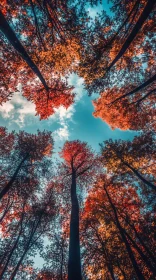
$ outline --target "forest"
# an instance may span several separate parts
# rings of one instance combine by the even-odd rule
[[[0,279],[6,280],[156,280],[155,227],[156,167],[155,169],[156,151],[155,131],[156,127],[156,75],[155,52],[156,48],[155,31],[156,0],[0,0],[0,159]],[[58,111],[64,127],[58,129],[60,134],[56,134],[57,119]],[[79,111],[79,119],[74,119],[67,126],[67,122]],[[26,120],[21,114],[20,125],[18,112],[26,115]],[[70,77],[77,77],[74,82],[70,84]],[[66,129],[71,127],[71,136]],[[30,108],[34,110],[30,119]],[[81,80],[83,89],[79,89]],[[13,123],[14,118],[18,119]]]

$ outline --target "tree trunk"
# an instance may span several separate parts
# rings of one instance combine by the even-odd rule
[[[138,33],[146,20],[151,12],[152,12],[154,6],[156,2],[155,0],[148,0],[146,5],[143,11],[135,25],[125,42],[122,47],[118,54],[108,67],[106,70],[107,73],[116,63],[124,54],[132,42],[135,38]]]
[[[69,251],[68,270],[68,280],[81,280],[82,278],[81,273],[81,269],[80,250],[79,231],[79,206],[76,191],[76,174],[74,170],[72,172],[71,197],[71,201],[72,205],[71,213],[70,226],[70,232]]]
[[[130,245],[129,242],[128,242],[123,229],[119,221],[116,209],[111,199],[105,186],[104,187],[105,191],[111,206],[114,213],[116,224],[121,236],[127,250],[127,252],[128,254],[132,264],[137,277],[140,280],[145,280],[145,279],[138,265],[132,250]]]
[[[11,203],[10,202],[10,198],[8,198],[8,201],[5,209],[0,219],[0,225],[7,214],[13,204],[13,200]],[[10,204],[9,206],[9,202]]]
[[[132,9],[125,20],[124,21],[115,34],[105,46],[104,44],[103,50],[108,47],[110,47],[115,39],[119,34],[121,30],[122,30],[124,26],[126,26],[127,23],[129,23],[130,17],[135,10],[137,7],[138,9],[139,3],[140,5],[140,0],[137,0],[134,5]]]
[[[18,262],[18,263],[10,277],[10,280],[14,280],[15,277],[17,273],[20,266],[21,265],[24,258],[29,249],[29,244],[28,244],[23,253],[19,261]]]
[[[60,277],[61,279],[59,280],[63,280],[63,264],[64,260],[63,247],[61,247],[61,262],[60,273]]]
[[[152,189],[156,191],[156,186],[150,182],[145,179],[138,171],[129,164],[122,159],[120,158],[123,163],[124,164],[131,170],[132,170],[135,175],[145,184],[152,188]]]
[[[124,278],[124,280],[128,279],[127,278],[126,274],[125,273],[120,264],[120,260],[117,260],[117,265],[121,272]]]
[[[137,238],[139,241],[141,245],[149,256],[149,257],[155,264],[156,266],[156,260],[153,254],[150,250],[146,245],[140,236],[135,227],[134,224],[131,224],[127,216],[126,215],[126,220],[125,220],[129,226],[133,229],[135,233]]]
[[[32,226],[30,235],[28,241],[26,245],[23,253],[16,266],[13,272],[10,277],[10,280],[14,280],[17,273],[21,264],[22,264],[23,260],[31,246],[32,246],[33,242],[30,247],[30,244],[37,229],[41,220],[41,215],[39,219],[36,224],[36,226],[34,222],[33,225],[34,226]]]
[[[156,74],[153,76],[145,82],[133,90],[119,97],[109,104],[111,105],[124,98],[128,96],[132,95],[137,92],[143,89],[152,83],[156,80]],[[147,97],[154,92],[152,91],[154,90],[151,91],[139,100],[137,101],[135,102],[137,102],[141,101]]]
[[[39,79],[43,85],[46,90],[48,91],[48,86],[40,71],[33,61],[32,60],[28,54],[23,46],[18,39],[15,33],[10,26],[6,20],[4,16],[0,10],[0,29],[11,44],[20,55],[27,64]]]
[[[101,238],[97,231],[94,227],[92,227],[95,232],[98,239],[101,245],[102,249],[102,250],[104,257],[107,267],[108,270],[112,279],[113,280],[115,280],[115,276],[114,275],[112,263],[110,262],[108,252],[105,244]]]
[[[16,240],[13,246],[9,255],[7,259],[7,262],[6,262],[0,275],[0,278],[1,280],[8,266],[10,260],[18,244],[22,231],[22,226],[20,230],[20,231]]]
[[[132,245],[137,251],[144,262],[149,269],[150,269],[154,276],[156,276],[156,270],[151,263],[148,258],[142,251],[133,239],[132,237],[131,239],[131,237],[125,229],[123,229],[125,233],[125,234],[132,244]]]
[[[2,199],[5,194],[9,191],[12,185],[16,179],[17,176],[22,166],[22,165],[29,156],[28,153],[22,160],[18,166],[10,181],[8,183],[0,193],[0,200]]]

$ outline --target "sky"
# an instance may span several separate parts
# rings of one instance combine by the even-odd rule
[[[113,130],[104,122],[101,119],[93,117],[94,108],[92,104],[92,99],[99,97],[96,94],[90,98],[84,88],[83,79],[74,74],[71,74],[67,82],[74,87],[74,91],[76,94],[75,103],[67,109],[60,107],[49,119],[40,121],[39,116],[36,116],[35,105],[22,96],[22,92],[15,92],[11,100],[0,106],[0,126],[5,126],[10,131],[14,130],[16,131],[23,130],[30,133],[35,133],[38,129],[42,131],[47,130],[53,132],[55,157],[58,157],[57,153],[66,141],[78,140],[87,142],[97,153],[100,149],[99,144],[105,140],[114,139],[132,140],[136,133],[132,131],[122,131],[118,129]],[[109,4],[108,6],[107,0],[103,0],[102,5],[98,5],[98,7],[87,7],[90,16],[93,18],[104,8],[110,14]],[[35,260],[35,266],[42,267],[43,263],[43,259],[36,255]]]
[[[40,121],[38,116],[35,115],[35,105],[22,96],[23,93],[15,92],[11,100],[3,104],[0,108],[0,125],[7,127],[9,131],[16,130],[14,131],[24,130],[31,133],[35,133],[38,129],[42,131],[44,130],[49,130],[53,132],[53,136],[55,143],[54,147],[56,153],[63,145],[66,140],[79,140],[87,142],[95,151],[99,151],[99,143],[101,143],[105,140],[111,139],[116,139],[131,140],[137,132],[127,131],[122,131],[118,129],[113,130],[104,122],[98,118],[94,118],[92,114],[94,110],[92,103],[92,99],[99,96],[95,94],[95,97],[89,97],[84,89],[83,83],[83,79],[79,77],[75,74],[71,74],[68,80],[70,85],[74,86],[74,91],[76,94],[75,103],[66,110],[65,108],[61,107],[56,110],[55,114],[50,117],[49,119]],[[110,14],[110,1],[106,0],[103,0],[102,3],[97,6],[85,6],[88,11],[89,15],[93,18],[104,9],[108,13]]]
[[[18,92],[14,93],[12,99],[0,106],[0,125],[7,127],[9,131],[16,130],[14,131],[24,130],[31,133],[35,133],[38,129],[42,131],[45,129],[53,132],[53,136],[55,143],[55,152],[57,152],[63,145],[66,140],[79,140],[87,142],[95,151],[99,151],[99,143],[101,143],[105,140],[112,138],[113,139],[121,139],[125,140],[127,139],[131,140],[137,132],[127,131],[122,131],[118,129],[113,130],[104,122],[101,119],[93,117],[92,112],[93,114],[94,108],[92,102],[93,97],[89,97],[85,91],[83,83],[83,79],[79,77],[75,74],[71,74],[69,78],[69,84],[75,87],[74,91],[76,94],[75,103],[66,110],[64,107],[60,107],[49,119],[40,121],[38,116],[35,115],[35,105],[22,96],[22,94]],[[99,96],[95,94],[94,98]]]

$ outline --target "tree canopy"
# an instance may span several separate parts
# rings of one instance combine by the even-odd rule
[[[17,92],[25,100],[34,104],[36,113],[40,118],[43,126],[38,131],[34,126],[30,130],[12,130],[9,122],[7,128],[3,121],[0,130],[0,280],[21,280],[26,279],[43,280],[151,280],[156,278],[155,237],[154,225],[155,219],[155,195],[156,191],[155,164],[155,96],[156,88],[155,59],[155,0],[110,0],[106,6],[106,1],[94,0],[15,0],[1,0],[0,7],[0,77],[0,106],[6,108]],[[99,150],[94,150],[86,140],[79,135],[75,138],[66,136],[66,141],[56,137],[56,132],[51,131],[50,123],[55,122],[55,113],[59,111],[62,124],[66,124],[64,118],[64,110],[69,113],[78,110],[76,104],[78,99],[75,82],[73,87],[69,81],[72,74],[76,74],[83,82],[83,96],[87,93],[94,107],[93,118],[99,118],[113,130],[133,131],[134,138],[127,140],[105,137],[107,129],[103,132]],[[89,136],[93,143],[98,130],[93,126]],[[43,128],[45,119],[49,119],[48,129]],[[84,121],[87,112],[80,112]],[[89,98],[84,100],[87,108]]]

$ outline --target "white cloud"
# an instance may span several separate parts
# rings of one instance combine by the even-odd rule
[[[35,105],[30,101],[23,97],[21,92],[22,88],[19,83],[18,87],[18,92],[15,92],[11,100],[3,104],[0,108],[0,115],[11,125],[15,122],[20,128],[28,126],[33,123],[37,126],[40,127],[39,121],[39,117],[34,115],[36,114],[35,109]],[[76,93],[75,99],[75,103],[71,105],[67,110],[62,106],[56,109],[55,110],[55,114],[50,117],[47,121],[44,121],[44,125],[46,126],[46,123],[49,127],[53,123],[57,123],[60,127],[54,131],[54,136],[55,140],[60,141],[65,141],[69,139],[71,127],[71,122],[73,122],[73,116],[75,112],[75,106],[81,99],[84,93],[83,84],[83,78],[80,78],[74,73],[69,76],[68,82],[71,86],[75,86],[73,91]]]
[[[70,127],[69,122],[73,121],[72,119],[75,112],[75,106],[81,99],[84,93],[83,82],[84,82],[83,78],[78,77],[75,73],[71,74],[68,80],[68,82],[69,84],[74,86],[74,90],[73,90],[76,94],[75,101],[76,102],[72,105],[67,109],[66,109],[62,106],[55,110],[55,114],[50,118],[52,119],[59,120],[59,123],[61,127],[54,132],[54,137],[55,141],[65,141],[69,139],[70,133]]]
[[[20,127],[24,126],[24,124],[25,120],[28,115],[33,117],[35,114],[35,105],[29,101],[21,95],[21,92],[15,92],[11,100],[10,100],[3,104],[0,108],[0,112],[1,116],[5,119],[9,119],[10,122],[15,122]]]
[[[14,108],[13,104],[10,103],[12,102],[8,102],[4,104],[2,104],[4,105],[0,107],[0,113],[3,114],[3,118],[9,118]]]
[[[67,109],[66,109],[62,106],[56,109],[55,112],[55,114],[50,118],[53,119],[58,120],[61,127],[54,132],[54,137],[55,141],[64,141],[69,139],[70,132],[69,131],[69,121],[72,121],[72,118],[75,111],[74,105],[72,105]]]
[[[67,124],[63,124],[63,127],[62,127],[58,129],[53,133],[54,139],[56,141],[64,141],[69,139],[69,129]]]

